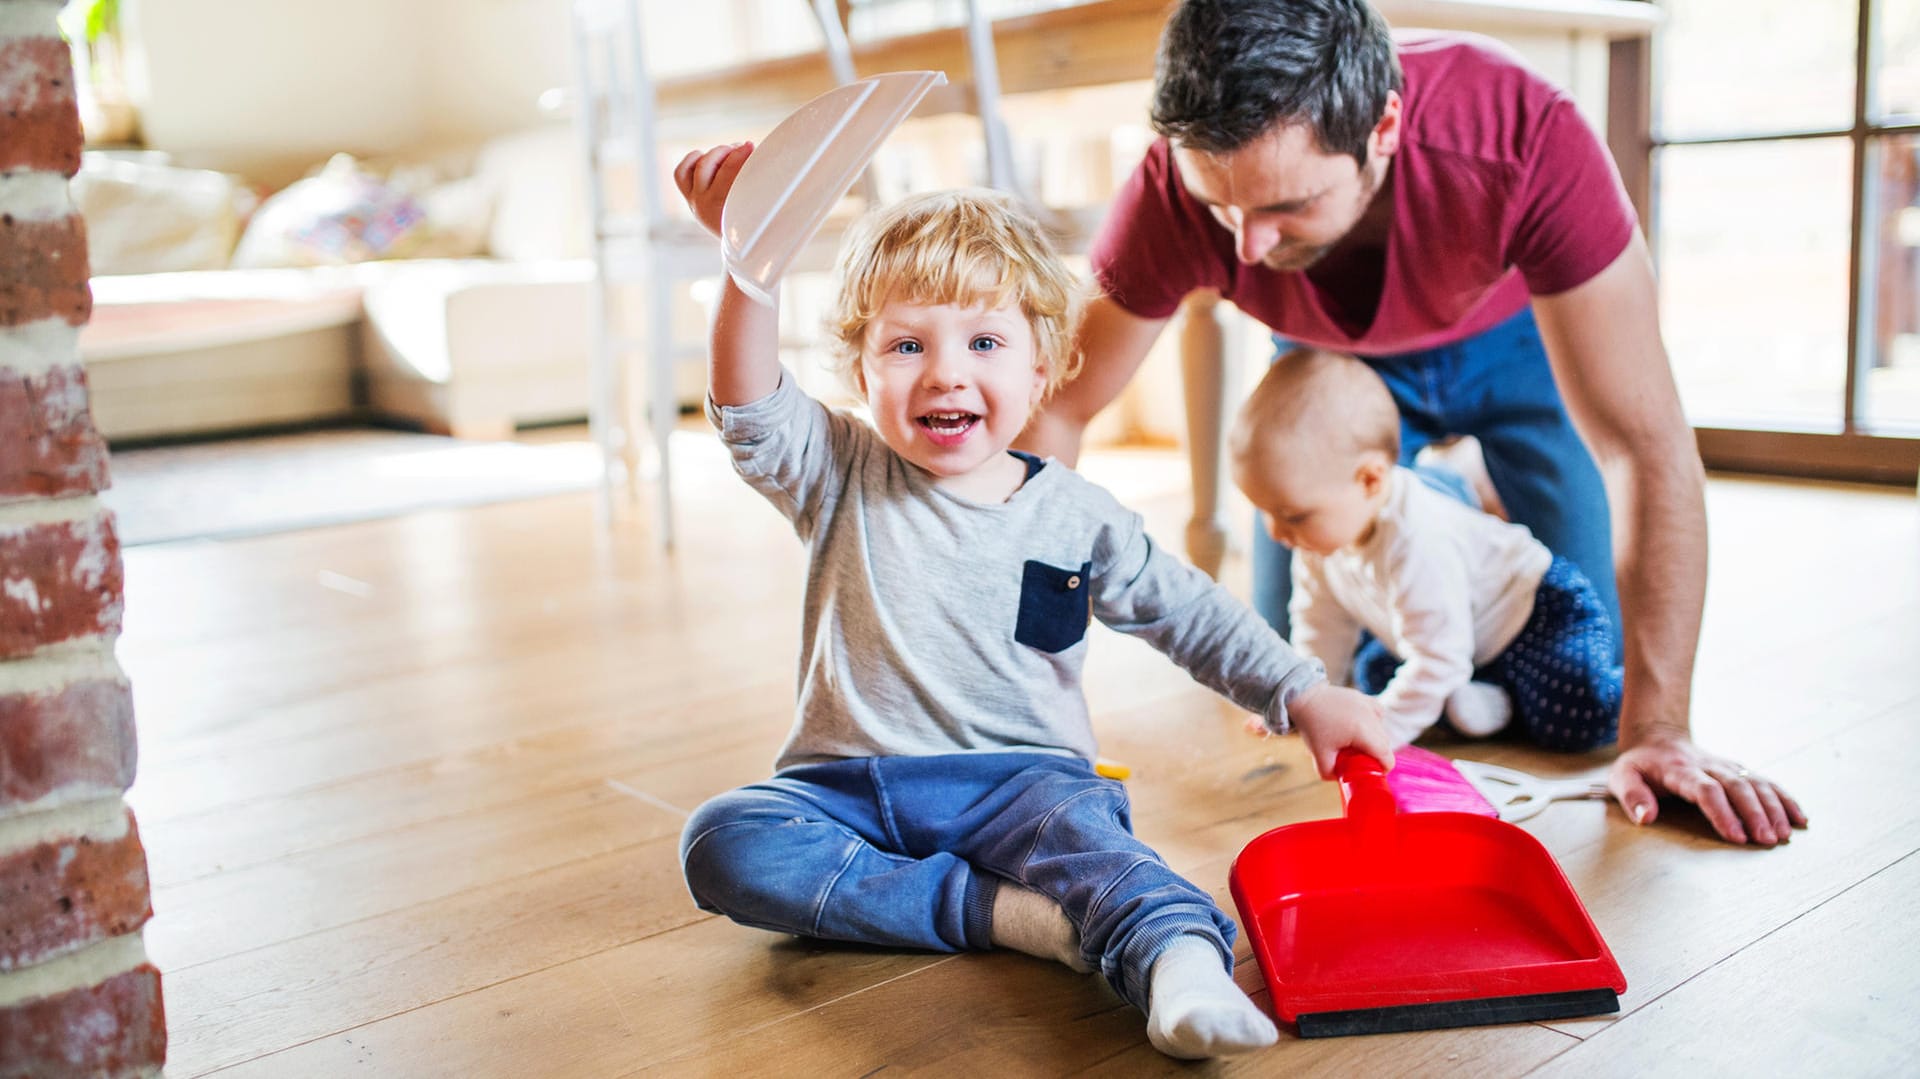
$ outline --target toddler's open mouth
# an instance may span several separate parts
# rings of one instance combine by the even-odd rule
[[[979,415],[968,412],[932,412],[919,417],[916,421],[937,439],[942,441],[958,439],[965,436],[981,419]]]

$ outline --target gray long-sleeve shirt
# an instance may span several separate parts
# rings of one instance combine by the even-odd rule
[[[1003,504],[974,503],[936,487],[928,474],[892,452],[870,426],[805,396],[785,373],[777,391],[747,406],[707,407],[743,478],[786,515],[811,552],[801,643],[797,720],[776,767],[849,757],[932,754],[1017,747],[1094,758],[1095,741],[1081,684],[1089,616],[1149,642],[1204,684],[1265,719],[1270,730],[1287,730],[1286,706],[1298,693],[1325,680],[1319,663],[1301,658],[1251,610],[1195,568],[1161,550],[1144,532],[1142,519],[1076,472],[1049,461]]]

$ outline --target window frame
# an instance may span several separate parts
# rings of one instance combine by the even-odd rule
[[[1920,137],[1920,116],[1876,117],[1874,95],[1877,60],[1873,21],[1884,0],[1856,0],[1853,119],[1847,127],[1758,130],[1739,134],[1668,136],[1653,122],[1651,103],[1660,63],[1649,39],[1614,44],[1608,137],[1651,240],[1657,234],[1660,212],[1659,155],[1666,148],[1747,143],[1772,143],[1819,138],[1848,140],[1852,158],[1846,365],[1840,431],[1820,432],[1782,428],[1695,426],[1701,456],[1709,468],[1912,485],[1920,475],[1920,438],[1864,431],[1860,419],[1865,407],[1865,366],[1872,357],[1871,261],[1874,255],[1867,214],[1873,179],[1868,168],[1870,147],[1875,141],[1900,136]]]

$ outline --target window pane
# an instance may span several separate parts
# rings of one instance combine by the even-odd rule
[[[1876,113],[1881,116],[1920,116],[1920,0],[1882,0],[1876,7],[1875,41],[1878,69],[1874,86],[1877,93]]]
[[[1857,7],[1851,0],[1673,0],[1666,5],[1668,19],[1656,36],[1659,58],[1659,128],[1665,138],[1848,127],[1852,125]]]
[[[1847,350],[1851,158],[1846,140],[1820,140],[1668,147],[1657,156],[1658,246],[1662,325],[1687,413],[1695,425],[1839,431],[1842,424]]]
[[[1867,348],[1862,358],[1863,388],[1860,426],[1871,433],[1909,435],[1920,433],[1920,137],[1897,136],[1872,143],[1869,161],[1876,197],[1869,204],[1868,230],[1870,255],[1867,287],[1872,290],[1868,309],[1873,315]]]

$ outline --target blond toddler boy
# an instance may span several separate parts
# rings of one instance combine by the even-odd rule
[[[796,721],[770,779],[718,795],[693,813],[682,838],[683,871],[697,904],[748,926],[821,938],[942,951],[1010,948],[1102,973],[1122,997],[1145,1011],[1150,1042],[1171,1056],[1197,1058],[1251,1051],[1276,1040],[1273,1024],[1232,982],[1234,925],[1209,897],[1132,836],[1126,789],[1092,771],[1095,743],[1081,685],[1090,617],[1148,641],[1208,686],[1260,716],[1272,732],[1300,728],[1324,775],[1343,746],[1391,759],[1375,702],[1331,685],[1248,609],[1146,536],[1140,518],[1064,465],[1008,450],[1042,399],[1069,375],[1076,285],[1034,220],[992,192],[956,192],[911,198],[873,217],[850,239],[832,331],[871,422],[828,409],[803,393],[777,362],[776,313],[727,282],[714,323],[708,410],[742,477],[789,519],[809,551]],[[716,234],[726,195],[752,148],[744,143],[686,157],[675,179],[698,219]]]

